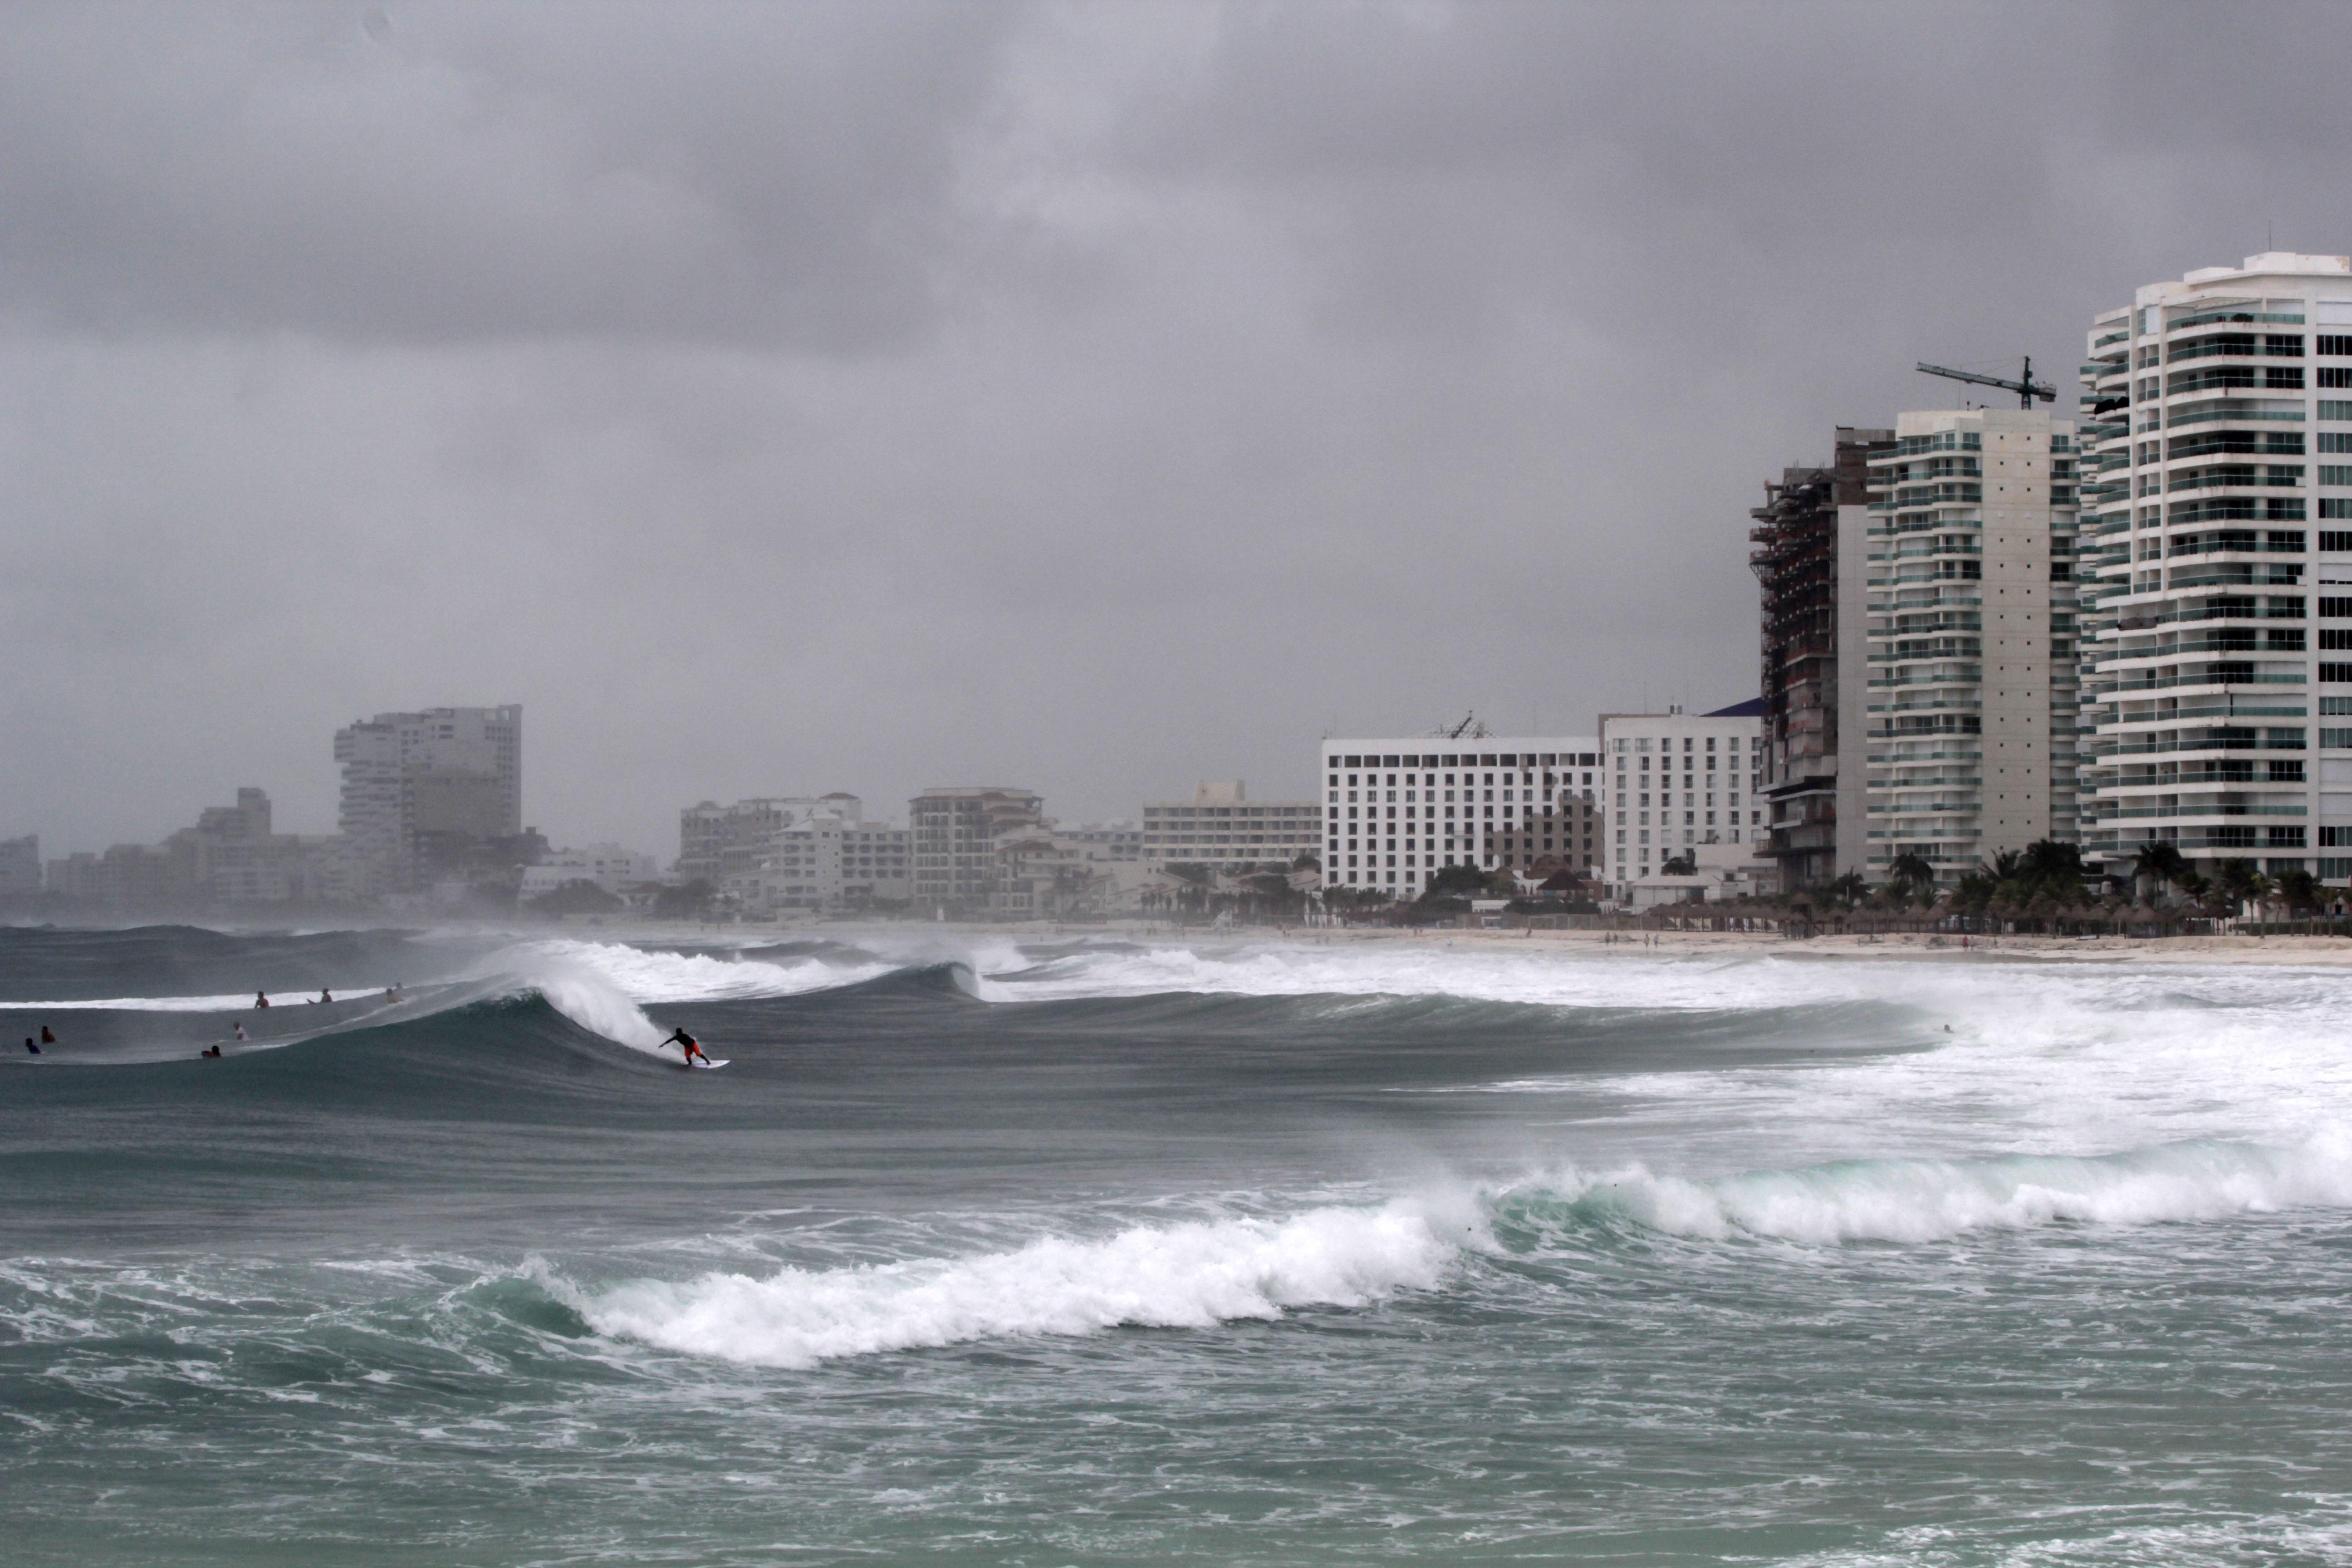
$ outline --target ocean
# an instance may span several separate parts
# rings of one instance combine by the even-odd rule
[[[1262,938],[1023,941],[908,927],[673,944],[410,931],[234,933],[162,926],[125,931],[0,930],[0,1554],[15,1564],[501,1564],[1706,1563],[1840,1565],[2317,1563],[2352,1561],[2352,1008],[2343,971],[2040,961],[1948,952],[1822,962],[1798,952]],[[656,1049],[680,1025],[730,1067],[689,1074]]]

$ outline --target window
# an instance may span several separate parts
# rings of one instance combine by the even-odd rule
[[[2318,537],[2318,549],[2323,552],[2352,552],[2352,531],[2322,531]],[[2326,503],[2323,501],[2323,517],[2331,516],[2326,510]]]
[[[2320,367],[2316,373],[2316,384],[2323,388],[2352,388],[2352,368],[2337,367]],[[2300,370],[2294,372],[2297,377],[2296,384],[2300,385]]]
[[[2344,486],[2352,486],[2352,465],[2319,465],[2317,482],[2323,485]]]
[[[2352,520],[2352,499],[2337,499],[2322,498],[2319,503],[2321,520]],[[2321,549],[2352,549],[2352,533],[2323,531]],[[2332,538],[2340,542],[2332,545],[2326,542]]]
[[[2352,356],[2352,335],[2328,334],[2319,334],[2316,338],[2315,353],[2321,355]]]
[[[2323,662],[2319,667],[2319,679],[2324,683],[2352,683],[2352,664]]]

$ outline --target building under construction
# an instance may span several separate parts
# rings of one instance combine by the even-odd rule
[[[1866,775],[1862,754],[1867,711],[1866,636],[1867,464],[1871,456],[1893,448],[1893,431],[1838,427],[1832,467],[1787,468],[1779,482],[1767,482],[1767,504],[1753,510],[1751,566],[1759,579],[1766,802],[1769,811],[1769,850],[1786,892],[1864,868],[1866,857]],[[1856,751],[1842,773],[1839,752],[1842,734]]]

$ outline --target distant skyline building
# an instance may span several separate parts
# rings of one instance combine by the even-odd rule
[[[1143,859],[1143,830],[1133,821],[1115,820],[1057,829],[1060,836],[1076,843],[1086,845],[1105,860],[1122,863],[1139,862]]]
[[[524,900],[543,897],[583,882],[609,894],[621,895],[625,889],[655,881],[659,877],[656,858],[608,842],[551,851],[536,864],[523,868],[518,896]]]
[[[1141,859],[1151,864],[1200,864],[1223,869],[1267,865],[1287,866],[1300,855],[1313,856],[1321,863],[1323,805],[1316,801],[1248,801],[1244,780],[1198,784],[1190,801],[1145,803],[1142,807]]]
[[[43,889],[44,877],[37,834],[0,841],[0,896],[25,897],[38,894]]]
[[[1989,408],[1901,414],[1893,447],[1871,452],[1867,595],[1867,846],[1859,869],[1874,883],[1887,881],[1895,858],[1915,854],[1948,886],[1978,865],[2044,838],[2076,840],[2076,737],[2079,709],[2074,565],[2076,547],[2077,478],[2074,423],[2039,411]],[[1850,741],[1841,764],[1849,779],[1858,761]]]
[[[672,872],[682,882],[703,880],[717,888],[748,884],[759,875],[783,832],[816,812],[847,809],[851,816],[863,815],[858,797],[841,791],[821,796],[753,797],[723,805],[709,799],[680,810],[679,853]]]
[[[1867,777],[1862,752],[1867,704],[1868,462],[1895,443],[1893,430],[1840,426],[1834,431],[1831,466],[1786,468],[1778,482],[1768,482],[1766,505],[1752,510],[1750,566],[1759,579],[1761,617],[1761,728],[1770,856],[1778,867],[1778,886],[1790,891],[1862,868],[1867,857]]]
[[[778,836],[761,872],[760,901],[768,910],[827,910],[904,904],[911,895],[910,830],[863,818],[862,804],[856,796],[838,795],[825,797],[825,806],[804,815]]]
[[[2305,870],[2338,886],[2352,879],[2352,261],[2342,256],[2270,252],[2138,288],[2133,300],[2094,319],[2084,369],[2086,568],[2082,620],[2084,750],[2079,778],[2085,851],[2117,870],[2150,841],[2168,843],[2207,876],[2224,859],[2247,859],[2271,874]]]
[[[1383,889],[1404,900],[1417,897],[1439,869],[1457,864],[1496,869],[1504,854],[1519,855],[1517,839],[1541,839],[1546,807],[1556,807],[1563,791],[1592,802],[1601,748],[1596,736],[1509,737],[1442,734],[1391,738],[1329,738],[1321,742],[1318,771],[1325,787],[1324,886]]]
[[[336,731],[333,756],[342,771],[339,827],[355,861],[367,868],[378,890],[404,890],[420,885],[488,842],[516,839],[522,834],[520,705],[381,713]]]
[[[1033,792],[1008,786],[953,786],[927,789],[909,800],[909,821],[912,900],[917,910],[975,915],[994,910],[1002,870],[996,851],[1000,840],[1051,827],[1042,812],[1043,798]]]

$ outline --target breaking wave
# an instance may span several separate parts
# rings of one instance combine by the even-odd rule
[[[1529,1179],[1496,1194],[1501,1219],[1538,1232],[1558,1222],[1626,1223],[1679,1237],[1719,1241],[1747,1235],[1823,1246],[1861,1242],[1924,1243],[1983,1230],[2011,1230],[2068,1223],[2126,1226],[2220,1220],[2293,1209],[2352,1207],[2352,1139],[2333,1131],[2292,1149],[2203,1141],[2088,1158],[2016,1156],[1979,1160],[1887,1160],[1843,1162],[1810,1168],[1697,1181],[1634,1168],[1597,1174],[1568,1173]]]
[[[677,1352],[794,1369],[829,1359],[1018,1336],[1085,1334],[1123,1326],[1198,1330],[1237,1320],[1277,1319],[1288,1308],[1365,1306],[1401,1290],[1434,1288],[1460,1250],[1454,1235],[1475,1240],[1479,1225],[1420,1203],[1398,1202],[1373,1210],[1324,1206],[1282,1220],[1244,1217],[1130,1228],[1101,1240],[1039,1239],[1017,1249],[956,1258],[914,1260],[829,1270],[788,1268],[764,1279],[721,1271],[680,1283],[640,1280],[593,1295],[571,1294],[572,1304],[596,1331]]]

